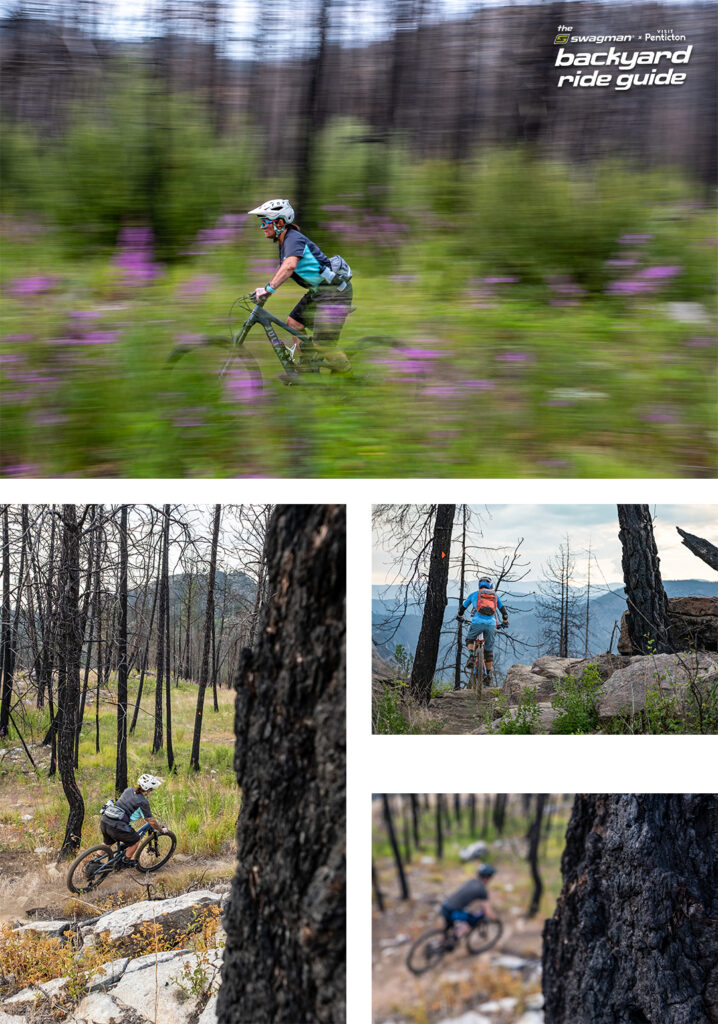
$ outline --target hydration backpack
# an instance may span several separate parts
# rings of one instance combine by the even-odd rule
[[[333,284],[337,286],[339,291],[343,290],[348,282],[352,277],[352,272],[350,267],[340,255],[334,255],[329,260],[329,266],[321,274],[322,278],[329,284]]]
[[[479,615],[494,617],[497,611],[498,605],[497,603],[498,599],[494,590],[487,588],[481,588],[478,593],[476,605],[476,610]]]
[[[124,820],[126,816],[122,809],[116,805],[113,800],[107,800],[100,809],[100,814],[112,820]]]

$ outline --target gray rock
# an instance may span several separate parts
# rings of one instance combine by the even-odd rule
[[[103,965],[98,972],[91,977],[88,982],[87,989],[88,993],[105,990],[118,982],[123,975],[129,963],[129,958],[120,958]]]
[[[185,949],[181,950],[173,950],[147,954],[141,957],[130,960],[122,976],[127,975],[143,970],[148,967],[154,966],[155,962],[160,963],[166,963],[176,959],[181,956],[187,954],[192,951]]]
[[[479,840],[466,847],[462,848],[459,852],[460,859],[465,862],[485,857],[486,853],[488,852],[488,848],[485,842]]]
[[[192,969],[199,963],[199,954],[185,952],[169,961],[147,964],[142,970],[126,971],[119,983],[112,990],[112,998],[123,1006],[128,1007],[149,1018],[157,1024],[188,1024],[196,1013],[200,1004],[196,998],[185,995],[177,983],[182,976],[182,968],[186,964]],[[215,951],[212,957],[212,967],[218,971],[221,964],[221,951]]]
[[[207,890],[195,892],[187,893],[171,899],[156,901],[145,900],[120,909],[109,912],[90,924],[81,927],[81,933],[84,941],[108,931],[111,940],[131,936],[141,929],[143,923],[153,921],[162,926],[165,932],[184,932],[189,927],[198,911],[204,907],[222,904],[222,895]]]
[[[458,1018],[444,1019],[438,1024],[495,1024],[495,1021],[490,1017],[475,1011],[469,1011]]]
[[[485,1013],[511,1012],[516,1007],[518,1000],[513,997],[505,997],[500,999],[491,1001],[483,1004],[478,1007],[478,1011]]]
[[[517,703],[519,695],[529,686],[536,688],[536,695],[538,700],[545,700],[555,695],[557,679],[572,672],[575,665],[579,663],[582,659],[545,656],[537,659],[531,666],[523,665],[515,665],[508,669],[504,684],[504,691],[508,697],[510,703]]]
[[[24,925],[17,929],[20,934],[34,933],[51,937],[61,937],[72,925],[71,920],[52,920],[50,921],[38,921]]]
[[[544,1024],[544,1015],[543,1010],[531,1010],[523,1014],[515,1024]]]
[[[85,997],[78,1005],[74,1013],[74,1018],[78,1021],[84,1021],[88,1024],[120,1024],[124,1015],[124,1011],[111,996],[104,993],[94,993]]]
[[[675,696],[680,701],[685,696],[690,684],[694,679],[705,680],[718,671],[718,655],[702,652],[677,654],[663,654],[633,658],[630,665],[613,673],[605,683],[599,706],[599,719],[604,721],[622,714],[634,715],[644,709],[648,690],[658,689],[665,696]]]
[[[4,1001],[4,1006],[9,1006],[20,1005],[24,1003],[33,1003],[39,998],[46,997],[50,999],[57,997],[63,989],[68,980],[66,976],[28,987]]]
[[[216,993],[210,997],[210,998],[200,1016],[197,1024],[217,1024],[217,995]]]

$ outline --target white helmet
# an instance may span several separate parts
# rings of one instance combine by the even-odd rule
[[[151,791],[159,787],[164,781],[162,778],[145,773],[140,776],[137,781],[137,786],[146,792]]]
[[[256,208],[248,211],[249,215],[253,214],[273,221],[282,217],[286,224],[291,224],[294,220],[294,211],[289,201],[285,199],[274,199],[265,202]]]

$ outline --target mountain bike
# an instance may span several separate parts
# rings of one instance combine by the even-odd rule
[[[455,922],[450,925],[433,929],[425,933],[416,940],[409,951],[406,962],[409,969],[412,973],[419,975],[438,965],[445,955],[455,950],[463,939],[468,955],[477,955],[495,946],[503,932],[502,921],[481,917],[464,935],[458,925],[467,926],[467,922]]]
[[[89,892],[96,888],[114,871],[127,870],[121,864],[129,843],[118,842],[115,850],[111,845],[102,844],[96,845],[80,854],[70,866],[67,877],[67,886],[70,891],[80,894]],[[134,859],[134,868],[143,873],[150,873],[156,871],[167,863],[174,853],[177,843],[177,836],[172,831],[161,832],[146,823],[137,830],[138,836],[146,836],[137,849]]]
[[[484,682],[489,683],[489,677],[484,658],[485,640],[484,633],[480,632],[473,640],[475,647],[470,660],[467,664],[468,681],[467,688],[475,691],[478,701],[482,698]],[[506,628],[506,623],[501,623],[496,626],[497,631]]]
[[[175,346],[168,358],[168,364],[173,365],[193,353],[202,360],[203,369],[213,368],[232,398],[251,402],[261,394],[264,385],[260,368],[255,358],[244,346],[251,328],[258,324],[262,326],[273,351],[283,370],[280,379],[287,386],[307,383],[319,375],[326,376],[336,373],[314,344],[311,333],[298,331],[262,307],[269,296],[263,296],[258,302],[252,293],[235,300],[229,312],[230,337],[207,337]],[[250,314],[238,329],[233,329],[232,314],[237,304]],[[288,343],[279,338],[275,327],[291,335]]]

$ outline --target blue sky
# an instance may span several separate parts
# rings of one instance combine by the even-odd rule
[[[576,583],[585,582],[585,551],[590,545],[596,556],[591,581],[599,585],[604,581],[614,583],[622,579],[621,560],[616,504],[577,505],[500,504],[472,507],[480,517],[482,534],[471,537],[471,543],[488,547],[512,546],[523,536],[523,560],[530,562],[529,579],[537,579],[543,575],[542,567],[568,535],[576,558]],[[667,579],[701,579],[714,581],[718,592],[718,576],[683,546],[675,528],[677,525],[718,545],[718,505],[651,505],[662,575]],[[388,575],[390,560],[375,534],[373,561],[373,582],[380,585],[389,582],[399,582]]]

